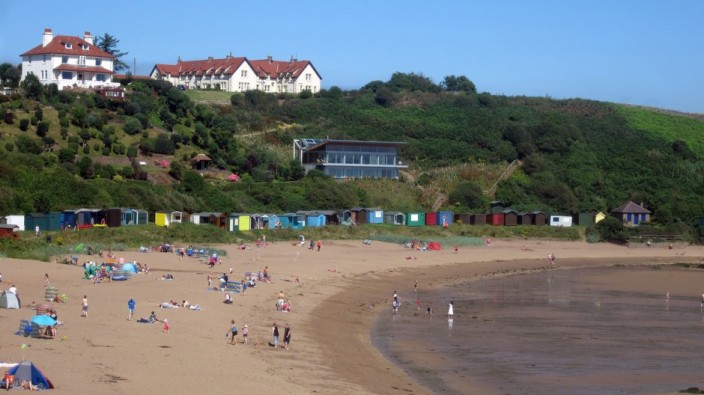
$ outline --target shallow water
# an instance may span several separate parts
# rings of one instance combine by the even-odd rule
[[[478,281],[418,294],[419,307],[412,291],[401,297],[402,306],[399,313],[381,313],[372,331],[372,342],[389,358],[427,387],[439,394],[495,393],[502,394],[638,394],[677,391],[694,386],[704,388],[704,320],[697,295],[675,296],[666,301],[665,290],[677,290],[678,283],[696,281],[704,287],[704,273],[674,269],[654,270],[647,268],[603,268],[597,269],[557,270]],[[455,317],[449,321],[446,315],[449,300],[454,300]],[[627,279],[625,287],[609,280],[619,276]],[[429,303],[433,308],[433,318],[427,318],[424,311]]]

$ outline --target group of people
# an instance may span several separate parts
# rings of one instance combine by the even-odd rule
[[[284,327],[283,348],[288,351],[291,339],[291,328],[287,322]],[[280,335],[278,325],[274,322],[272,328],[273,343],[273,347],[278,349],[279,337]]]

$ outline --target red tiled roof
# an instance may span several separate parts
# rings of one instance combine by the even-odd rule
[[[109,74],[114,74],[114,72],[102,67],[94,66],[84,66],[67,64],[63,64],[53,69],[60,71],[68,71],[89,72]]]
[[[639,205],[631,201],[630,201],[610,211],[613,213],[628,213],[645,214],[649,214],[652,212],[646,209]]]
[[[172,75],[174,76],[178,74],[178,65],[177,65],[156,64],[155,67],[162,76],[167,75]]]
[[[310,61],[304,60],[300,61],[296,60],[286,61],[278,61],[266,59],[262,60],[252,60],[250,62],[256,74],[261,78],[266,78],[268,77],[274,79],[287,77],[289,75],[294,78],[298,78],[306,67],[310,65],[319,77],[320,79],[320,76],[312,65]]]
[[[21,56],[30,55],[59,54],[64,55],[87,56],[107,58],[114,59],[114,56],[104,51],[98,47],[85,41],[81,37],[71,36],[57,35],[45,47],[41,44],[22,54]],[[65,43],[70,43],[72,48],[66,48]],[[87,45],[87,50],[82,48]]]
[[[210,75],[214,74],[216,70],[220,70],[218,74],[232,75],[247,59],[243,57],[230,57],[222,59],[213,59],[189,61],[180,61],[175,65],[157,65],[162,67],[172,75],[179,75],[183,74],[188,75]]]

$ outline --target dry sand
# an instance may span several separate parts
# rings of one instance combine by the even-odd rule
[[[218,246],[228,251],[221,264],[213,268],[216,275],[233,269],[232,280],[240,280],[244,272],[268,266],[273,280],[234,297],[233,305],[223,304],[224,294],[207,290],[208,266],[196,258],[179,259],[175,254],[159,253],[117,252],[116,256],[149,264],[152,273],[136,275],[128,281],[98,284],[83,279],[82,267],[52,263],[6,259],[0,260],[5,290],[14,282],[24,305],[44,299],[44,274],[49,273],[51,284],[70,297],[67,304],[54,304],[64,325],[60,327],[57,340],[43,340],[15,336],[20,320],[34,316],[30,309],[0,310],[0,361],[17,362],[24,359],[34,361],[55,384],[57,393],[168,393],[177,394],[274,393],[307,394],[428,393],[425,389],[382,356],[371,344],[369,333],[374,316],[388,309],[392,290],[411,290],[417,278],[420,288],[440,287],[447,283],[545,268],[548,253],[556,254],[558,267],[595,266],[617,263],[653,263],[700,262],[704,257],[704,247],[677,247],[672,250],[663,247],[635,248],[577,242],[495,240],[490,247],[461,248],[457,254],[450,249],[434,252],[411,251],[401,246],[376,242],[367,246],[358,241],[325,241],[319,253],[284,242],[241,251],[232,246]],[[168,318],[172,330],[163,334],[161,324],[141,324],[127,320],[127,301],[132,296],[137,302],[136,317],[147,317],[153,309],[159,318]],[[290,350],[270,347],[272,323],[279,324],[283,338],[283,323],[289,323],[293,331]],[[233,318],[241,329],[246,323],[250,329],[249,344],[228,345],[225,337]],[[159,303],[170,299],[200,304],[202,311],[157,308]],[[284,291],[294,304],[292,313],[274,311],[278,292]],[[702,290],[690,285],[671,291],[671,295],[698,298]],[[81,317],[81,300],[84,294],[89,298],[90,312],[87,318]],[[173,273],[173,281],[159,280],[164,273]],[[80,256],[80,262],[96,257]]]

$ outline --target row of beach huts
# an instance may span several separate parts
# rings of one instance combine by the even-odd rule
[[[359,207],[342,210],[330,210],[298,211],[294,213],[274,214],[208,212],[190,213],[179,211],[158,211],[150,215],[146,210],[127,208],[65,210],[61,212],[39,213],[32,213],[21,215],[11,215],[0,218],[0,235],[12,235],[24,230],[47,231],[67,230],[95,227],[110,227],[140,225],[153,222],[158,226],[169,226],[176,223],[190,222],[196,224],[207,224],[230,231],[242,231],[272,229],[301,229],[305,227],[318,227],[332,225],[388,224],[410,226],[448,226],[454,223],[473,225],[513,226],[519,225],[552,226],[590,225],[606,218],[606,214],[592,211],[579,213],[572,215],[548,215],[542,211],[520,212],[504,206],[501,202],[492,202],[491,212],[486,214],[456,214],[451,211],[423,212],[415,211],[409,212],[385,211],[380,208]],[[636,225],[650,220],[650,212],[631,202],[611,211],[611,215],[619,218],[626,223]],[[625,208],[636,211],[626,213],[621,209]]]

